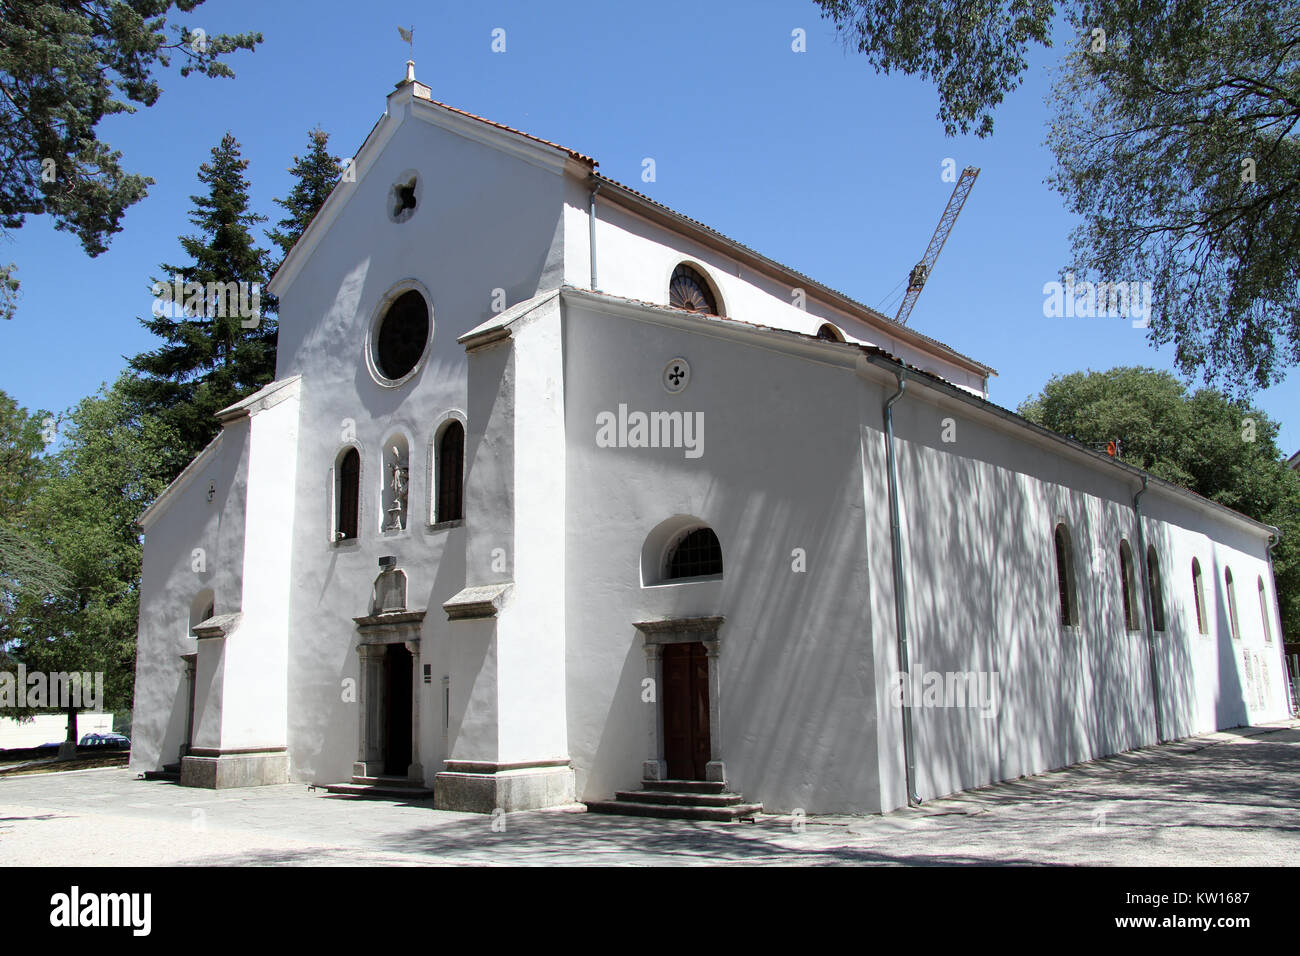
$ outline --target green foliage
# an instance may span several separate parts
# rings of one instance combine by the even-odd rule
[[[254,328],[243,327],[246,319],[233,309],[216,310],[213,301],[164,303],[160,314],[140,322],[163,341],[162,345],[129,361],[135,374],[126,385],[127,394],[140,405],[143,412],[163,418],[179,437],[184,463],[199,453],[219,430],[214,414],[272,380],[275,367],[276,322],[267,316],[274,304],[261,292],[261,317]],[[209,187],[207,195],[191,197],[195,207],[190,221],[201,230],[199,235],[180,237],[181,246],[194,262],[188,266],[164,265],[154,289],[166,295],[177,274],[184,283],[240,283],[265,288],[270,254],[254,244],[252,229],[267,218],[249,211],[248,184],[244,174],[248,162],[240,157],[238,142],[228,132],[199,171],[199,180]]]
[[[1070,270],[1082,281],[1151,283],[1150,341],[1173,346],[1180,371],[1243,393],[1281,381],[1288,367],[1300,362],[1300,62],[1300,4],[1292,0],[1182,0],[1175,4],[1128,0],[1070,0],[1059,6],[1075,39],[1060,68],[1052,97],[1053,118],[1047,140],[1056,160],[1050,183],[1082,222],[1073,234]],[[1055,4],[1018,0],[920,0],[815,0],[843,37],[878,69],[922,76],[936,85],[946,132],[991,134],[993,109],[1023,78],[1029,46],[1049,47]]]
[[[287,211],[288,215],[277,223],[278,227],[267,235],[279,247],[282,261],[305,231],[339,180],[339,159],[328,152],[328,133],[316,127],[309,134],[309,147],[304,157],[294,156],[294,165],[289,168],[296,181],[287,199],[274,199],[275,203]]]
[[[1300,6],[1250,0],[1233,4],[1196,0],[1175,5],[1082,4],[1079,16],[1108,28],[1106,52],[1094,52],[1086,37],[1064,63],[1054,91],[1056,117],[1048,140],[1058,164],[1051,181],[1083,223],[1073,232],[1073,268],[1081,277],[1152,282],[1152,340],[1174,344],[1180,369],[1243,388],[1273,384],[1300,359],[1300,256],[1296,256],[1300,229],[1300,143],[1295,132],[1300,119]]]
[[[203,0],[63,0],[0,0],[0,167],[0,237],[21,227],[27,215],[51,215],[56,228],[73,232],[91,257],[102,253],[112,235],[119,231],[123,210],[143,198],[153,179],[123,170],[120,153],[99,138],[97,127],[105,116],[136,112],[137,105],[152,106],[163,92],[153,72],[171,65],[172,56],[182,57],[181,76],[196,72],[213,78],[234,76],[221,56],[239,50],[253,50],[263,37],[256,33],[208,36],[183,24],[171,27],[175,37],[168,39],[167,16],[172,9],[191,14]],[[0,316],[12,317],[17,286],[12,265],[0,267]]]
[[[948,135],[973,131],[982,138],[993,131],[992,111],[1006,94],[1020,85],[1027,66],[1026,54],[1031,45],[1051,46],[1049,34],[1055,4],[1041,0],[977,0],[921,0],[901,3],[896,0],[814,0],[822,9],[822,17],[833,20],[841,40],[864,55],[876,70],[887,74],[895,70],[934,82],[940,101],[938,115]]]
[[[69,575],[23,532],[31,500],[41,486],[46,470],[42,456],[56,423],[54,417],[41,410],[31,414],[0,390],[0,618],[11,613],[19,597],[23,594],[41,596],[64,590],[69,586]]]
[[[1283,537],[1274,552],[1274,569],[1284,632],[1293,640],[1300,638],[1300,475],[1288,468],[1277,444],[1278,426],[1266,414],[1218,390],[1203,388],[1190,395],[1185,385],[1167,371],[1129,367],[1100,372],[1078,372],[1052,378],[1040,394],[1022,404],[1018,412],[1033,422],[1094,447],[1119,439],[1124,460],[1261,522],[1280,528]]]
[[[130,705],[133,681],[142,541],[134,520],[163,488],[160,459],[175,455],[175,435],[158,418],[141,418],[124,394],[121,381],[82,401],[70,412],[59,448],[41,459],[41,479],[30,487],[19,531],[68,574],[67,588],[57,591],[30,589],[15,596],[0,618],[0,644],[12,662],[22,662],[29,670],[104,672],[108,707]]]

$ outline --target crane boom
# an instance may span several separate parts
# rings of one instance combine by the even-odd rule
[[[946,241],[980,171],[978,167],[965,167],[961,174],[922,259],[914,266],[909,275],[907,290],[894,321],[905,324]]]

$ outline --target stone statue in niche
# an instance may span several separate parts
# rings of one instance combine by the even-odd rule
[[[390,462],[388,466],[390,487],[392,502],[387,511],[388,517],[384,531],[399,530],[406,528],[409,469],[397,446],[392,446]]]

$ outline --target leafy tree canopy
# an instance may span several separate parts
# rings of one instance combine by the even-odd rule
[[[103,672],[107,707],[130,705],[133,683],[141,553],[140,532],[134,521],[163,488],[158,458],[175,455],[175,436],[160,419],[139,416],[120,383],[82,401],[69,413],[59,446],[42,459],[43,477],[24,505],[20,532],[68,574],[67,586],[57,591],[29,589],[17,596],[0,616],[0,645],[11,662],[22,662],[32,672]]]
[[[1050,183],[1082,222],[1073,234],[1070,270],[1079,280],[1151,284],[1150,340],[1173,345],[1180,370],[1243,392],[1278,382],[1300,358],[1300,14],[1297,0],[1185,0],[1156,4],[1141,0],[1066,0],[1060,4],[1030,0],[920,0],[901,4],[890,0],[815,0],[843,37],[881,71],[901,70],[934,83],[946,133],[992,134],[994,109],[1023,79],[1032,46],[1049,47],[1058,11],[1073,39],[1054,83],[1049,144],[1056,160]]]

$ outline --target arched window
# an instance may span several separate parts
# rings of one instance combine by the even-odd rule
[[[1147,552],[1147,564],[1148,586],[1151,594],[1152,610],[1152,623],[1155,631],[1166,631],[1162,583],[1159,571],[1159,565],[1156,551],[1153,545],[1149,545]]]
[[[1131,550],[1127,541],[1121,539],[1120,548],[1120,565],[1123,612],[1126,630],[1133,631],[1139,628],[1137,610],[1135,600],[1135,592]]]
[[[824,323],[819,329],[816,335],[818,339],[835,342],[845,342],[844,336],[836,326],[830,323]]]
[[[669,305],[674,308],[714,315],[719,315],[716,299],[708,280],[695,269],[682,263],[676,267],[670,279],[669,294]]]
[[[1059,619],[1061,624],[1069,626],[1078,625],[1077,595],[1074,579],[1074,565],[1072,555],[1072,547],[1068,528],[1063,522],[1055,527],[1054,540],[1058,587]]]
[[[1208,634],[1208,611],[1205,601],[1201,568],[1198,559],[1193,558],[1192,566],[1193,586],[1197,624],[1199,634]]]
[[[1230,630],[1232,639],[1241,640],[1233,579],[1230,568],[1225,568],[1225,583],[1228,601]]]
[[[338,461],[336,468],[336,522],[334,540],[356,539],[358,533],[359,517],[360,475],[360,456],[356,447],[350,447],[343,452]]]
[[[669,580],[695,577],[715,576],[723,574],[722,557],[720,543],[715,533],[707,526],[687,532],[670,550],[667,557],[665,579]]]
[[[1271,618],[1268,607],[1267,594],[1264,582],[1261,575],[1258,579],[1258,594],[1264,634],[1266,643],[1272,643]]]
[[[463,425],[457,420],[453,419],[444,426],[438,439],[436,455],[437,489],[434,513],[434,523],[463,519],[463,484],[465,435]]]

